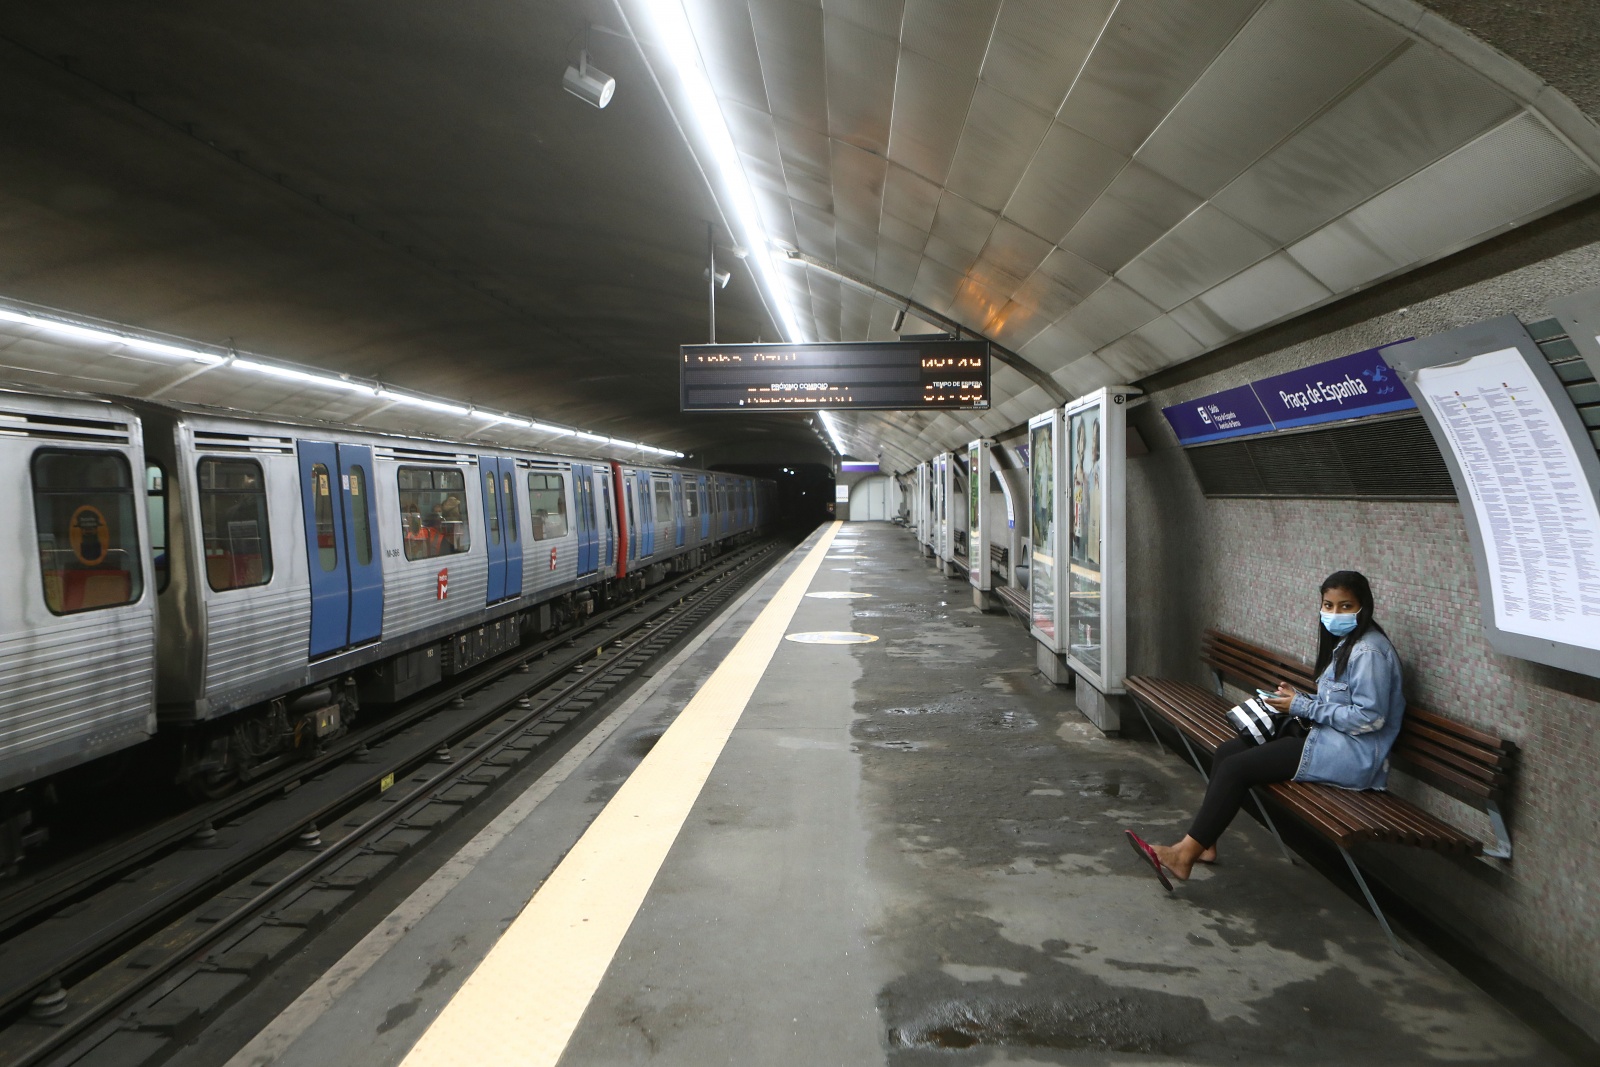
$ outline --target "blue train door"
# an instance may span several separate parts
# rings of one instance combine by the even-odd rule
[[[479,463],[486,531],[486,549],[488,571],[487,602],[491,603],[504,599],[506,595],[506,550],[503,511],[500,500],[502,493],[499,487],[499,464],[496,457],[480,456]]]
[[[654,555],[655,547],[656,517],[654,513],[654,499],[651,477],[648,472],[641,472],[636,475],[640,498],[642,543],[640,555],[646,557]]]
[[[339,467],[339,490],[343,499],[342,513],[349,580],[349,598],[348,644],[354,645],[377,639],[381,635],[384,595],[381,565],[382,553],[378,550],[376,502],[372,487],[373,460],[371,450],[364,446],[340,444],[337,448]]]
[[[617,527],[614,515],[612,472],[609,467],[597,467],[596,471],[599,479],[597,517],[602,522],[603,530],[603,548],[600,559],[605,565],[615,568],[619,562],[617,558]]]
[[[372,465],[370,448],[299,440],[298,446],[311,592],[310,657],[321,656],[380,636],[383,596],[380,557],[376,543],[376,519],[370,474]]]
[[[679,474],[671,475],[673,517],[675,532],[675,543],[677,547],[684,547],[686,540],[686,529],[683,476]]]
[[[498,461],[501,492],[499,500],[504,520],[506,563],[505,596],[516,597],[521,595],[523,584],[523,548],[520,538],[520,520],[519,495],[516,483],[516,460],[502,457]]]
[[[711,533],[711,517],[710,502],[707,491],[707,480],[705,476],[696,476],[696,491],[699,495],[701,524],[700,536],[701,540],[709,540]]]
[[[573,506],[576,522],[575,526],[578,542],[578,555],[577,574],[582,576],[594,573],[598,568],[599,549],[594,501],[593,468],[586,464],[574,464],[571,469],[573,484]]]

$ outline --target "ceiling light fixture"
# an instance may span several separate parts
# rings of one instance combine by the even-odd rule
[[[614,78],[589,65],[589,55],[586,47],[580,54],[579,66],[568,66],[563,77],[563,88],[570,94],[599,109],[604,109],[610,102],[614,94],[616,83]]]
[[[818,411],[822,424],[837,453],[843,458],[847,450],[841,441],[838,431],[830,414],[825,411]]]
[[[312,386],[366,394],[399,404],[459,417],[472,417],[559,437],[574,436],[604,444],[641,449],[663,455],[683,458],[682,452],[614,439],[532,420],[525,417],[481,410],[457,403],[395,391],[379,382],[355,378],[349,375],[325,373],[235,355],[227,356],[114,329],[108,329],[0,306],[0,320],[77,342],[115,346],[172,359],[250,373]]]
[[[704,66],[698,46],[681,0],[647,0],[641,5],[648,14],[656,38],[682,84],[692,119],[710,155],[711,168],[721,178],[737,239],[744,248],[765,248],[773,245],[761,222],[759,207]],[[802,343],[806,338],[802,335],[769,257],[752,257],[760,284],[768,294],[785,340]]]

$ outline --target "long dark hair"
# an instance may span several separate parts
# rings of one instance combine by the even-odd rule
[[[1335,663],[1334,679],[1340,678],[1346,670],[1351,650],[1357,641],[1370,630],[1387,634],[1374,618],[1374,599],[1368,579],[1361,573],[1351,570],[1341,570],[1329,575],[1320,586],[1319,593],[1325,594],[1332,589],[1343,589],[1353,593],[1360,606],[1357,625],[1353,631],[1344,638],[1336,637],[1318,622],[1317,630],[1319,641],[1314,674],[1319,677],[1331,661]]]

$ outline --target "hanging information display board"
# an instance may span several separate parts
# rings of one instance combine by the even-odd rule
[[[1125,579],[1124,528],[1126,445],[1126,406],[1129,390],[1114,387],[1098,390],[1067,405],[1064,410],[1067,468],[1063,508],[1065,520],[1066,651],[1068,665],[1103,694],[1121,694],[1125,660]]]
[[[1476,562],[1484,631],[1491,645],[1502,653],[1600,676],[1600,460],[1577,411],[1551,367],[1514,316],[1506,316],[1388,350],[1389,360],[1402,376],[1440,446],[1462,502]]]
[[[1065,652],[1064,628],[1058,624],[1059,605],[1065,600],[1058,549],[1058,502],[1062,499],[1063,417],[1061,409],[1053,409],[1032,418],[1029,423],[1030,549],[1029,561],[1030,629],[1037,641],[1052,653]]]

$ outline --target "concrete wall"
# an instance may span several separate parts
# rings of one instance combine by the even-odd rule
[[[1419,704],[1510,736],[1523,750],[1509,813],[1516,852],[1513,861],[1454,861],[1416,850],[1371,846],[1361,858],[1371,869],[1548,993],[1572,1017],[1595,1034],[1600,1026],[1600,851],[1584,845],[1600,822],[1600,681],[1495,654],[1481,638],[1476,576],[1458,504],[1327,501],[1206,500],[1159,409],[1251,380],[1411,336],[1426,335],[1511,312],[1530,322],[1546,317],[1549,298],[1600,283],[1600,204],[1592,200],[1517,232],[1141,383],[1152,396],[1131,415],[1153,451],[1129,464],[1129,673],[1159,673],[1208,682],[1198,664],[1198,635],[1210,624],[1307,659],[1313,657],[1317,585],[1333,569],[1358,568],[1373,581],[1378,613],[1405,662],[1408,696]],[[1490,832],[1481,814],[1403,780],[1395,786],[1458,824]]]

